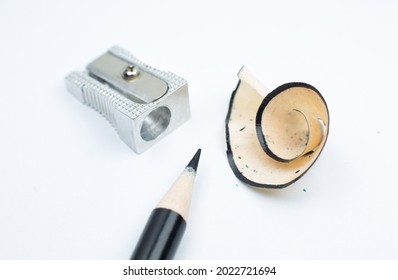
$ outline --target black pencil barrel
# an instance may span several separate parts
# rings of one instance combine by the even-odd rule
[[[163,260],[172,259],[181,240],[186,227],[186,221],[177,213],[168,209],[160,208],[156,208],[152,212],[143,232],[131,257],[131,260]]]

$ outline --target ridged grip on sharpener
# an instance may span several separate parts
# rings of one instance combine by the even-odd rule
[[[111,88],[107,86],[102,84],[96,80],[84,73],[78,72],[73,72],[65,78],[67,86],[70,92],[78,99],[83,103],[94,109],[104,116],[114,127],[115,125],[115,119],[114,115],[116,104],[122,102],[120,96],[116,91]]]

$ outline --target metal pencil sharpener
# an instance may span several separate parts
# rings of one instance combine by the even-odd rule
[[[81,102],[93,108],[108,119],[115,128],[122,140],[137,153],[142,153],[187,120],[190,116],[188,89],[186,80],[172,73],[158,70],[141,62],[130,53],[119,47],[113,47],[106,53],[96,59],[87,66],[87,72],[73,72],[65,78],[67,89]]]

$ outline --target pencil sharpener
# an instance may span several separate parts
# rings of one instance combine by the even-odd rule
[[[137,59],[129,52],[119,47],[114,47],[87,65],[87,72],[71,72],[65,79],[67,89],[80,101],[96,110],[110,121],[123,141],[137,153],[142,153],[183,123],[190,118],[188,88],[186,80],[172,73],[159,70],[145,64]]]

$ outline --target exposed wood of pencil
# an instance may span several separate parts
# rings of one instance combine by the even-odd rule
[[[201,150],[199,149],[194,156],[187,166],[176,180],[170,189],[158,204],[156,208],[162,208],[171,210],[179,214],[187,221],[189,213],[191,197],[198,164],[200,156]]]

